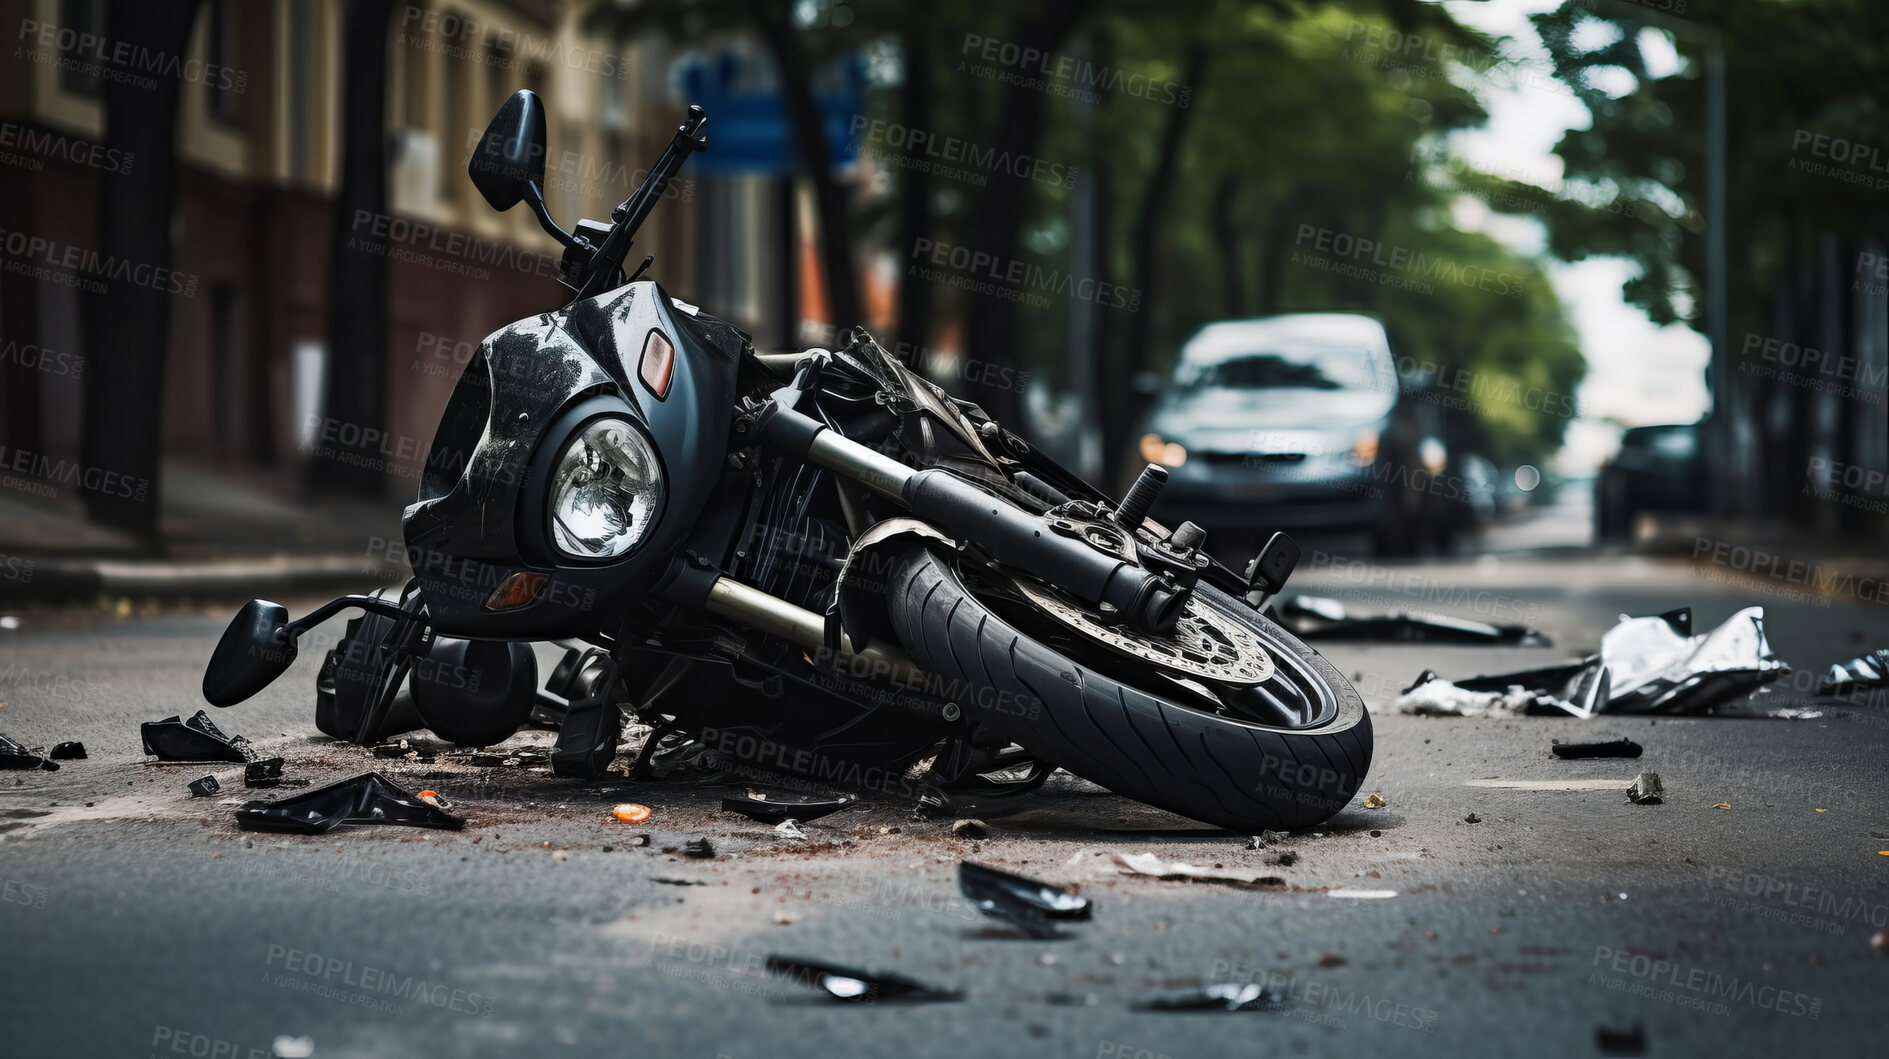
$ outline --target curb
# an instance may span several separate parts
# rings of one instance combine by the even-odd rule
[[[157,597],[242,598],[324,592],[334,590],[359,591],[404,579],[364,560],[360,555],[312,555],[188,561],[78,560],[32,560],[11,580],[0,580],[0,601],[67,602],[117,597]]]

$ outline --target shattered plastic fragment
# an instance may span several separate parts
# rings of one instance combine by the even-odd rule
[[[1159,878],[1184,878],[1199,881],[1228,883],[1238,885],[1265,887],[1284,886],[1284,880],[1279,877],[1226,869],[1205,868],[1181,862],[1165,861],[1151,854],[1115,854],[1113,858],[1122,873],[1144,875]]]
[[[1639,758],[1644,750],[1640,745],[1625,738],[1609,741],[1566,743],[1555,742],[1551,748],[1553,754],[1558,757],[1568,759],[1607,757],[1612,758]]]
[[[211,797],[221,792],[220,784],[214,775],[207,775],[186,785],[193,797]]]
[[[649,807],[634,803],[623,803],[614,807],[611,814],[618,820],[629,823],[639,823],[648,819],[651,814]]]
[[[1366,809],[1378,809],[1386,807],[1388,803],[1378,794],[1374,793],[1365,798],[1361,806]]]
[[[806,839],[807,835],[796,820],[790,818],[782,821],[774,828],[775,833],[784,837],[792,839]]]
[[[1038,939],[1059,937],[1056,927],[1057,920],[1087,920],[1092,914],[1091,902],[1060,887],[970,862],[961,862],[958,875],[960,892],[983,914],[1000,920]]]
[[[200,710],[187,721],[176,716],[141,724],[140,730],[144,752],[165,761],[187,762],[224,761],[245,764],[252,759],[253,753],[245,739],[228,735],[212,722],[204,711]]]
[[[1469,644],[1492,644],[1516,646],[1552,646],[1548,639],[1535,629],[1520,625],[1495,625],[1445,616],[1412,612],[1395,612],[1379,615],[1350,614],[1338,599],[1300,595],[1284,598],[1270,608],[1273,619],[1304,640],[1327,640]]]
[[[1834,664],[1816,691],[1816,695],[1833,695],[1855,690],[1889,687],[1889,649],[1881,649],[1840,664]]]
[[[833,1000],[846,1003],[900,1002],[940,1002],[961,1000],[963,995],[960,991],[938,988],[901,975],[852,968],[804,959],[770,955],[765,962],[770,973],[788,977],[822,991]]]
[[[0,735],[0,769],[16,770],[41,769],[48,771],[56,771],[59,767],[57,763],[33,753],[26,747],[5,736]]]
[[[980,839],[988,836],[988,826],[982,820],[966,818],[954,821],[951,827],[952,834],[961,838]]]
[[[81,742],[73,741],[59,743],[53,746],[46,757],[52,760],[81,760],[86,759],[88,755],[84,746]]]
[[[1204,986],[1195,991],[1149,999],[1133,1005],[1140,1010],[1175,1012],[1235,1012],[1263,1010],[1271,1000],[1258,983],[1219,983]]]
[[[1658,805],[1663,803],[1663,787],[1657,772],[1642,771],[1627,792],[1630,801],[1636,804]]]
[[[244,786],[252,788],[267,788],[281,785],[284,758],[276,757],[263,760],[248,762],[245,767]]]
[[[795,801],[772,800],[751,791],[741,798],[729,797],[722,800],[721,807],[724,811],[735,812],[762,823],[777,824],[789,818],[805,822],[814,820],[852,806],[859,800],[856,795],[850,795],[829,799],[814,799]]]
[[[686,856],[698,859],[708,859],[716,856],[716,851],[710,839],[706,837],[699,837],[686,841],[683,852]]]
[[[344,824],[391,824],[457,830],[463,828],[466,821],[420,799],[378,773],[369,773],[274,802],[250,801],[236,810],[238,824],[242,829],[282,831],[309,834],[326,833]]]

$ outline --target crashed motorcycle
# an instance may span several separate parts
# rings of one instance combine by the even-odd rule
[[[412,578],[401,590],[341,597],[293,621],[282,605],[252,599],[231,622],[205,671],[205,699],[225,708],[252,696],[289,668],[302,636],[339,612],[358,611],[318,674],[316,724],[331,736],[369,746],[422,727],[461,747],[492,746],[533,721],[558,727],[550,764],[558,775],[594,780],[613,765],[627,713],[653,728],[629,774],[647,776],[688,749],[726,771],[941,803],[1031,792],[1059,768],[1154,807],[1243,832],[1313,826],[1348,805],[1371,764],[1372,728],[1361,697],[1323,657],[1260,613],[1297,562],[1297,546],[1280,533],[1239,572],[1208,555],[1200,526],[1165,527],[1147,518],[1166,471],[1150,465],[1119,502],[1094,489],[970,403],[950,396],[857,327],[841,333],[836,348],[757,353],[748,335],[670,293],[623,263],[637,230],[690,154],[707,148],[706,115],[694,106],[647,177],[609,220],[562,230],[544,205],[545,116],[540,99],[521,90],[500,109],[468,164],[472,183],[496,211],[524,202],[563,249],[566,304],[486,337],[457,380],[402,524]],[[542,682],[534,642],[565,651]]]

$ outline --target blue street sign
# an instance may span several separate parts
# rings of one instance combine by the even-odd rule
[[[690,160],[689,169],[698,173],[791,175],[801,168],[788,121],[784,99],[778,91],[736,91],[742,59],[729,51],[705,59],[695,58],[682,61],[679,73],[686,101],[703,106],[709,117],[709,150]],[[849,128],[855,114],[865,113],[865,61],[855,54],[840,58],[833,68],[840,85],[839,90],[815,96],[829,148],[829,163],[837,169],[853,165],[857,152]]]

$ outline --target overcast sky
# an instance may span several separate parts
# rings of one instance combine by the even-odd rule
[[[1608,419],[1630,426],[1696,421],[1711,404],[1704,381],[1709,348],[1704,336],[1685,326],[1655,327],[1642,310],[1624,303],[1620,287],[1638,268],[1624,259],[1591,259],[1575,264],[1552,262],[1549,274],[1579,335],[1589,372],[1577,395],[1584,417],[1572,423],[1556,467],[1566,474],[1586,474],[1616,447],[1619,428]],[[1490,121],[1481,129],[1453,134],[1455,151],[1477,169],[1555,188],[1563,171],[1552,150],[1566,129],[1587,127],[1590,115],[1567,89],[1549,77],[1532,75],[1479,78],[1475,88],[1490,112]],[[1513,41],[1506,50],[1546,71],[1549,57],[1526,16],[1558,6],[1559,0],[1446,0],[1446,7],[1459,22]],[[1538,220],[1494,214],[1467,201],[1456,212],[1459,225],[1482,229],[1525,252],[1541,252],[1546,236]]]

